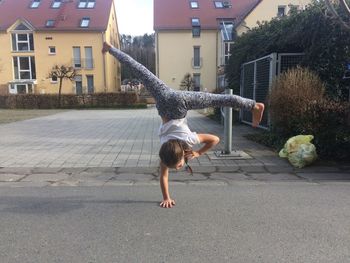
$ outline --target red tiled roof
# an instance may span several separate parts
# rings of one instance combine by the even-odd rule
[[[24,19],[30,23],[37,30],[48,30],[52,31],[61,30],[80,30],[84,31],[99,30],[103,31],[107,29],[108,20],[113,0],[96,0],[95,7],[91,9],[78,9],[77,7],[80,0],[62,0],[61,7],[57,9],[51,8],[52,0],[42,0],[38,8],[29,8],[33,0],[2,0],[0,3],[0,31],[6,30],[11,26],[19,19]],[[90,17],[89,28],[80,28],[80,22],[83,17]],[[45,27],[46,21],[51,19],[56,20],[55,26],[49,28]]]
[[[262,0],[240,0],[222,1],[225,2],[229,2],[232,6],[229,8],[215,8],[214,4],[214,0],[197,0],[199,7],[198,9],[191,9],[190,4],[190,0],[154,0],[154,30],[171,29],[192,29],[191,18],[200,18],[201,29],[214,29],[218,28],[218,19],[234,19],[238,23],[242,21]]]

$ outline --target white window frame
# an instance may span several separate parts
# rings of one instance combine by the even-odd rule
[[[18,94],[18,90],[17,86],[20,85],[25,85],[26,87],[26,94],[34,94],[34,84],[28,83],[13,83],[9,84],[9,93],[12,94]],[[32,87],[32,92],[29,92],[29,85],[33,86]]]
[[[56,47],[54,46],[49,46],[49,49],[48,54],[51,55],[56,55]],[[52,47],[54,50],[54,52],[51,51]]]
[[[223,50],[224,48],[223,52],[224,54],[223,61],[223,65],[227,65],[230,57],[232,55],[231,50],[231,48],[234,43],[233,41],[226,41],[225,43],[224,41]]]
[[[50,83],[54,84],[58,83],[58,79],[57,76],[55,81],[53,78],[50,78]]]
[[[35,80],[33,79],[32,64],[32,56],[17,56],[13,57],[16,58],[17,62],[18,71],[17,74],[19,78],[17,79],[19,80]],[[21,69],[20,66],[20,59],[23,58],[28,58],[29,68],[30,69]],[[25,72],[29,72],[30,78],[28,79],[23,79],[21,78],[21,74],[22,72],[25,73]],[[14,63],[13,65],[13,74],[14,72]],[[15,78],[15,73],[14,75],[14,80]]]
[[[13,32],[12,34],[16,35],[15,36],[16,46],[16,50],[12,50],[18,52],[30,52],[34,51],[34,47],[33,45],[33,50],[30,49],[30,35],[31,35],[33,39],[33,35],[32,33],[20,32]],[[27,46],[27,50],[19,50],[19,44],[26,44]],[[19,40],[19,35],[26,35],[27,39],[28,40]]]

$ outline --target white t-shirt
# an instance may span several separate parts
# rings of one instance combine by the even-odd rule
[[[179,119],[171,120],[164,124],[161,124],[159,131],[160,143],[162,144],[172,139],[177,139],[185,141],[190,147],[194,147],[192,146],[200,143],[197,133],[190,130],[187,123],[187,118],[182,118],[184,119]]]

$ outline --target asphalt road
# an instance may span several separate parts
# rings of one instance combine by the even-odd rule
[[[178,204],[172,209],[159,208],[160,192],[158,185],[146,185],[95,187],[0,187],[0,258],[2,263],[13,262],[75,262],[233,262],[310,262],[350,262],[350,183],[275,182],[238,181],[228,185],[187,185],[174,183],[169,187]]]

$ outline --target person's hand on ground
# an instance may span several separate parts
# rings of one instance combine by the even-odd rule
[[[161,207],[166,208],[173,208],[171,207],[175,206],[175,200],[170,199],[167,199],[163,200],[160,204]]]

